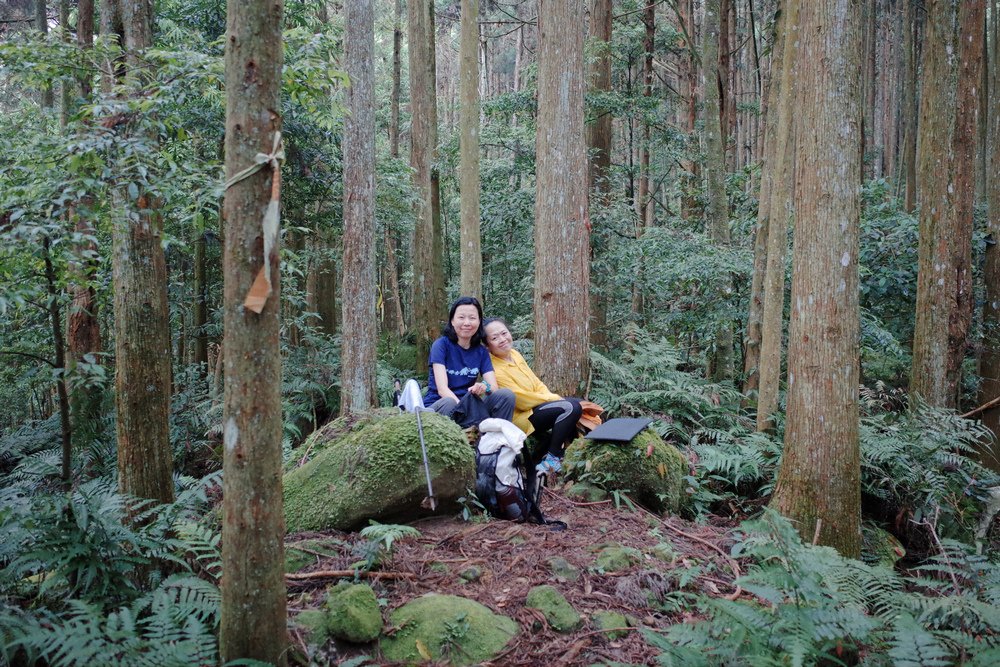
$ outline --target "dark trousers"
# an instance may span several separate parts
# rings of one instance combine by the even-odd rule
[[[546,452],[560,458],[564,455],[566,445],[577,436],[577,423],[582,413],[582,408],[580,399],[573,397],[565,397],[558,400],[547,402],[536,406],[529,417],[529,421],[535,427],[536,437],[542,447],[533,454],[535,459],[539,462]]]

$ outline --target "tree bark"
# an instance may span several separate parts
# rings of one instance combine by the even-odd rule
[[[261,219],[271,202],[279,199],[280,171],[267,164],[260,171],[231,185],[225,193],[224,292],[224,340],[225,368],[223,419],[224,468],[222,562],[223,566],[220,637],[221,660],[252,659],[279,665],[286,665],[287,623],[284,574],[281,445],[281,362],[279,340],[280,285],[278,240],[265,258]],[[254,163],[257,153],[271,154],[276,134],[281,131],[280,90],[283,59],[281,26],[283,10],[282,0],[231,0],[227,3],[225,156],[227,180]],[[270,271],[272,290],[258,315],[243,303],[260,271]]]
[[[586,127],[586,137],[589,157],[588,168],[588,192],[597,194],[604,205],[609,202],[610,186],[611,148],[613,125],[613,117],[609,110],[598,106],[595,117]],[[599,94],[611,92],[611,82],[612,0],[593,0],[590,21],[589,37],[595,44],[597,51],[588,74],[590,90]],[[591,346],[605,350],[608,346],[607,317],[608,303],[600,284],[595,284],[590,296],[591,302]],[[607,234],[600,224],[592,237],[592,256],[598,257],[607,250]],[[595,283],[601,282],[595,275]]]
[[[82,49],[89,49],[93,47],[94,29],[94,0],[79,0],[77,11],[77,44]],[[78,79],[81,91],[81,95],[85,100],[90,97],[92,90],[92,84],[89,73],[82,73]]]
[[[860,16],[852,7],[852,0],[827,0],[823,2],[802,2],[799,9],[798,52],[794,106],[797,116],[795,184],[796,215],[789,350],[788,408],[784,453],[771,505],[794,522],[803,538],[836,548],[844,557],[860,557],[860,475],[858,395],[859,345],[858,266],[860,202],[858,185],[861,171],[860,55],[862,50]]]
[[[194,262],[194,293],[193,332],[195,340],[195,347],[194,361],[198,368],[198,375],[204,380],[209,376],[208,357],[208,335],[207,331],[208,317],[208,304],[206,248],[206,231],[198,228],[194,246],[195,251]]]
[[[389,128],[390,148],[390,155],[394,158],[399,157],[400,104],[401,72],[402,26],[402,14],[403,0],[394,0],[393,58],[392,71],[392,81],[390,101],[390,124]]]
[[[793,186],[795,151],[795,102],[797,41],[799,36],[798,1],[788,3],[780,18],[783,46],[781,54],[778,94],[774,107],[777,117],[774,142],[774,161],[771,173],[768,208],[770,218],[768,227],[767,258],[763,284],[763,299],[759,386],[756,425],[757,431],[770,431],[773,427],[773,414],[777,411],[781,376],[787,235],[789,226],[794,218]]]
[[[716,245],[727,247],[730,241],[728,206],[725,182],[725,150],[720,121],[720,113],[722,100],[720,88],[724,83],[719,65],[720,29],[720,0],[707,0],[705,7],[704,37],[702,53],[703,68],[705,75],[705,137],[706,149],[705,168],[707,183],[707,224],[709,236]],[[715,334],[714,348],[709,355],[707,374],[714,382],[731,379],[733,375],[733,331],[730,321],[718,324]]]
[[[70,415],[70,403],[67,388],[67,371],[61,313],[59,302],[59,292],[56,285],[56,277],[51,255],[51,239],[45,235],[43,242],[45,272],[48,295],[48,307],[50,323],[53,338],[54,358],[54,368],[59,374],[56,380],[56,389],[58,398],[61,432],[61,476],[64,487],[69,490],[71,481],[72,434]]]
[[[172,452],[169,437],[169,416],[171,392],[171,347],[167,293],[168,276],[162,246],[162,221],[157,200],[137,187],[131,194],[123,187],[114,195],[124,214],[115,223],[113,230],[113,253],[114,323],[116,358],[116,393],[119,487],[123,494],[169,503],[174,499]],[[144,2],[112,4],[114,16],[108,17],[109,25],[120,25],[128,53],[126,77],[137,88],[145,78],[137,67],[140,54],[152,46],[152,6]]]
[[[875,130],[876,106],[876,46],[877,24],[876,11],[877,0],[862,0],[862,25],[863,55],[862,59],[863,75],[862,83],[863,97],[862,105],[863,115],[862,147],[863,171],[863,179],[869,179],[875,177],[877,160],[873,154]]]
[[[48,33],[48,24],[47,9],[45,0],[35,0],[35,26],[44,38]],[[47,83],[43,88],[40,95],[40,102],[43,107],[50,108],[54,105],[54,95],[51,83]]]
[[[900,181],[904,192],[904,208],[909,213],[915,212],[917,197],[916,158],[918,125],[917,78],[917,63],[919,59],[919,42],[917,38],[919,22],[918,13],[914,5],[915,0],[904,0],[904,77],[901,102],[903,121],[903,140]]]
[[[534,292],[535,364],[538,374],[554,392],[564,395],[580,395],[587,382],[589,371],[589,225],[584,123],[583,31],[579,29],[583,19],[583,6],[581,0],[552,0],[541,3],[539,10],[538,81],[538,112],[536,150],[537,193],[535,212],[535,288]]]
[[[636,240],[640,242],[646,228],[652,226],[653,210],[654,203],[650,194],[650,146],[651,134],[649,120],[644,116],[641,120],[641,131],[639,145],[639,176],[634,204],[636,219]],[[655,3],[649,2],[643,10],[642,20],[644,25],[643,56],[643,82],[642,95],[645,100],[649,100],[653,93],[653,66],[655,43]],[[637,265],[632,290],[632,311],[634,319],[638,321],[643,309],[644,299],[642,289],[645,268],[641,252],[637,259]]]
[[[987,242],[983,272],[985,295],[982,311],[983,340],[979,368],[981,378],[979,404],[986,404],[1000,396],[1000,95],[996,94],[1000,73],[997,68],[1000,63],[1000,45],[996,43],[998,21],[996,13],[992,11],[991,20],[994,31],[991,39],[992,49],[988,60],[991,70],[990,85],[994,94],[990,96],[987,118],[990,126],[988,134],[988,160],[989,172],[986,179],[987,187]],[[1000,439],[1000,405],[983,412],[982,421]],[[1000,472],[1000,451],[995,444],[991,451],[983,450],[982,459],[995,471]]]
[[[432,173],[437,144],[437,118],[435,62],[434,5],[433,0],[411,0],[409,5],[408,38],[411,118],[411,165],[417,198],[415,215],[416,219],[412,248],[413,260],[413,313],[417,352],[418,373],[426,371],[430,343],[437,337],[441,314],[445,306],[439,295],[443,290],[443,281],[439,284],[441,273],[441,241],[437,236],[438,229],[433,212]]]
[[[950,323],[957,314],[958,278],[961,269],[956,264],[958,245],[965,243],[957,238],[959,231],[955,209],[956,201],[954,134],[956,115],[956,89],[954,79],[956,66],[955,11],[950,0],[926,0],[926,35],[923,68],[923,84],[920,99],[920,127],[917,151],[918,169],[918,190],[920,194],[918,271],[911,385],[911,392],[932,406],[955,407],[956,387],[954,374],[949,371],[950,345]]]
[[[337,285],[337,266],[333,249],[335,239],[329,230],[317,228],[311,236],[312,254],[312,261],[306,283],[307,308],[318,315],[317,329],[321,332],[328,335],[335,335],[338,330]]]
[[[480,160],[479,156],[480,108],[478,92],[479,74],[478,70],[479,44],[479,0],[461,0],[460,72],[460,206],[461,210],[460,235],[461,250],[460,255],[460,294],[482,299],[482,255],[480,229]]]
[[[345,276],[351,276],[343,285],[343,328],[341,362],[341,414],[367,412],[376,404],[376,353],[377,339],[374,205],[375,183],[374,58],[374,13],[372,0],[355,0],[345,5],[345,60],[351,84],[347,92],[347,113],[343,143],[344,183],[344,238],[343,265]]]
[[[399,284],[399,272],[396,245],[396,238],[392,229],[387,224],[384,233],[385,263],[383,270],[383,331],[397,341],[405,335],[405,320],[402,308],[402,303]]]

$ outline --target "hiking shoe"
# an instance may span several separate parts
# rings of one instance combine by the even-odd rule
[[[558,473],[560,472],[562,467],[561,463],[561,459],[550,454],[546,454],[542,460],[536,467],[536,471],[541,474]]]

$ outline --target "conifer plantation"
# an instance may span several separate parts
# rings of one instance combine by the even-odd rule
[[[899,667],[1000,664],[1000,0],[10,0],[0,5],[0,405],[0,667],[252,665],[771,665]]]

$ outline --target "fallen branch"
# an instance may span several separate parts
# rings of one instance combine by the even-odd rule
[[[296,582],[340,578],[352,578],[356,577],[376,579],[411,579],[415,577],[412,573],[390,572],[351,570],[326,570],[317,572],[285,574],[286,581]]]
[[[997,406],[1000,405],[1000,395],[984,404],[964,414],[960,415],[961,418],[966,419]]]
[[[564,667],[573,664],[576,658],[583,649],[590,644],[590,639],[585,636],[573,644],[569,650],[564,654],[560,660],[556,662],[556,667]]]

